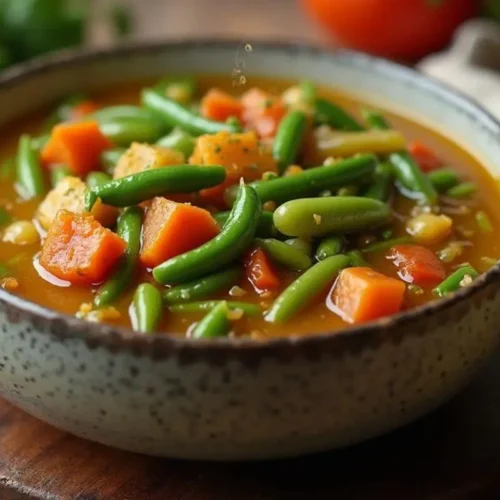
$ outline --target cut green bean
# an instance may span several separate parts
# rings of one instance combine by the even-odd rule
[[[28,135],[24,135],[20,138],[17,159],[17,182],[21,189],[23,197],[27,198],[31,198],[43,195],[45,191],[45,185],[42,168],[36,152],[32,145],[31,139]]]
[[[116,145],[127,147],[133,142],[148,143],[153,143],[159,139],[164,132],[164,128],[159,121],[154,121],[132,118],[123,118],[100,122],[99,127],[102,133],[112,142]]]
[[[125,153],[126,149],[124,148],[114,148],[116,149],[107,150],[102,153],[100,158],[101,164],[107,173],[112,174],[120,159],[123,154]]]
[[[91,116],[100,123],[118,120],[132,120],[156,122],[161,122],[154,113],[147,109],[132,105],[120,105],[118,106],[113,106],[102,108],[94,112]]]
[[[334,256],[340,254],[343,250],[345,243],[343,238],[339,236],[334,236],[332,237],[328,237],[322,240],[318,246],[316,253],[316,259],[319,261],[325,260],[326,258]]]
[[[315,104],[317,97],[316,87],[312,82],[308,81],[301,82],[299,87],[302,101],[307,104]]]
[[[195,192],[199,190],[217,185],[224,181],[226,172],[222,166],[208,166],[180,165],[167,168],[150,169],[124,177],[112,180],[89,191],[86,200],[85,210],[90,212],[97,198],[101,198],[102,202],[109,205],[121,207],[130,206],[150,199],[154,197],[171,193],[184,193]]]
[[[162,80],[154,86],[154,89],[162,95],[182,104],[188,104],[193,100],[197,92],[197,84],[196,79],[190,76],[184,76],[182,77],[168,77]]]
[[[31,140],[32,148],[38,153],[43,149],[50,139],[50,135],[48,134],[43,134],[45,135],[38,136],[31,138]]]
[[[404,236],[387,240],[374,243],[361,250],[365,253],[370,253],[384,251],[388,250],[394,246],[404,244],[409,244],[414,240],[409,236]]]
[[[195,141],[192,136],[180,128],[176,127],[171,133],[165,136],[158,140],[156,144],[159,146],[172,149],[180,152],[184,154],[185,158],[189,158],[192,154],[195,146]]]
[[[283,237],[277,230],[274,226],[273,217],[273,212],[263,210],[260,217],[256,231],[256,236],[264,238],[272,237],[276,238]],[[224,226],[228,219],[230,215],[231,211],[217,212],[213,216],[221,229]]]
[[[293,247],[284,242],[274,239],[257,239],[256,242],[272,260],[292,270],[303,271],[311,267],[312,263],[311,258],[303,251]]]
[[[160,322],[162,314],[162,301],[160,291],[149,283],[144,283],[139,285],[134,295],[133,302],[133,311],[131,315],[132,325],[134,329],[143,333],[150,333],[156,330]]]
[[[320,237],[335,233],[357,232],[373,228],[388,223],[391,215],[388,205],[377,200],[361,197],[332,197],[328,198],[305,198],[289,201],[280,206],[273,214],[274,225],[282,233],[290,236],[309,237]]]
[[[429,172],[427,175],[436,190],[440,193],[445,192],[459,183],[459,179],[457,173],[453,169],[447,168],[442,168]]]
[[[337,255],[325,259],[314,265],[288,286],[276,300],[265,317],[266,320],[273,323],[282,323],[287,321],[315,298],[319,294],[324,291],[327,285],[332,282],[335,276],[339,271],[348,266],[350,262],[349,257],[342,255]]]
[[[231,125],[206,119],[196,114],[192,111],[175,101],[161,95],[153,89],[145,89],[142,93],[142,102],[145,107],[153,111],[163,120],[165,124],[173,128],[177,126],[195,136],[203,134],[214,134],[221,131],[236,132],[240,132],[242,128]]]
[[[490,219],[486,212],[485,212],[481,210],[477,212],[475,217],[478,225],[481,231],[486,232],[493,232],[494,229]]]
[[[239,193],[228,220],[218,235],[207,243],[195,249],[170,259],[161,264],[153,269],[153,276],[161,284],[173,283],[182,283],[196,279],[221,269],[237,260],[249,246],[254,238],[261,214],[261,203],[254,189],[248,185],[242,184],[239,189]]]
[[[164,293],[164,300],[172,304],[192,301],[206,298],[215,293],[227,290],[238,283],[242,275],[242,271],[240,266],[236,266],[185,284],[179,285],[170,289]]]
[[[191,337],[195,339],[208,339],[227,336],[230,330],[230,322],[228,316],[229,310],[226,301],[222,301],[214,307],[196,326],[192,332]]]
[[[374,181],[366,190],[363,195],[363,196],[381,201],[387,201],[390,191],[393,177],[392,172],[391,164],[383,163],[377,166],[374,176]]]
[[[203,301],[186,303],[182,303],[171,305],[167,308],[170,312],[181,313],[197,313],[207,311],[209,311],[222,302],[221,300],[212,300],[210,301]],[[231,310],[241,310],[245,314],[251,316],[257,315],[261,313],[261,309],[258,305],[250,303],[233,301],[226,301],[227,307]]]
[[[369,263],[363,258],[362,253],[358,250],[354,250],[347,252],[346,256],[348,256],[350,260],[350,265],[354,267],[371,267]]]
[[[127,244],[127,248],[125,253],[119,262],[115,271],[111,277],[101,285],[93,301],[97,307],[102,307],[110,304],[116,300],[130,285],[136,274],[141,243],[142,210],[137,206],[126,208],[118,220],[117,233]]]
[[[315,119],[317,123],[326,124],[336,129],[346,131],[362,131],[363,127],[351,116],[348,113],[338,106],[325,99],[320,98],[315,101]]]
[[[433,290],[434,294],[438,295],[439,297],[443,297],[448,294],[456,291],[465,286],[471,284],[473,280],[479,276],[479,274],[471,265],[465,265],[460,267],[453,273],[449,276],[438,286]]]
[[[57,165],[53,166],[50,170],[50,174],[51,186],[54,187],[59,183],[59,181],[68,176],[72,176],[72,172],[67,165]]]
[[[333,165],[322,166],[308,169],[299,174],[285,177],[281,177],[267,181],[258,181],[250,184],[256,191],[262,202],[273,201],[279,204],[287,201],[316,195],[326,189],[337,189],[343,186],[363,181],[368,176],[372,175],[377,164],[377,158],[373,155],[359,155],[359,156],[338,162]],[[225,200],[230,206],[234,200],[236,192],[234,187],[226,190]]]
[[[302,143],[307,123],[307,118],[305,112],[298,110],[292,110],[282,119],[278,127],[273,145],[273,157],[277,162],[279,171],[281,174],[285,171],[287,167],[295,162]]]
[[[301,251],[310,257],[313,255],[313,250],[311,241],[307,239],[301,238],[290,238],[285,241],[286,244],[292,246],[292,247]]]
[[[89,189],[94,189],[106,184],[112,180],[110,175],[103,172],[96,171],[88,174],[86,179],[86,183]]]
[[[446,196],[454,198],[467,198],[473,195],[477,190],[477,185],[472,182],[465,182],[455,186],[451,188],[446,191]]]
[[[404,187],[431,205],[437,204],[437,193],[429,178],[422,173],[419,166],[408,151],[393,152],[389,156],[389,160],[393,167],[395,176]],[[390,129],[390,124],[377,112],[373,111],[369,111],[364,114],[365,118],[372,128],[383,130]]]

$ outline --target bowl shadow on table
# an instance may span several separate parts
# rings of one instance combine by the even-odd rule
[[[215,495],[206,497],[221,500],[236,498],[253,499],[366,499],[435,499],[444,500],[500,498],[500,476],[498,472],[500,464],[500,351],[476,379],[460,394],[441,408],[413,424],[387,435],[353,447],[296,459],[244,464],[187,464],[186,469],[199,474],[199,479],[210,484],[225,484],[228,492],[238,489],[243,493],[241,497]]]

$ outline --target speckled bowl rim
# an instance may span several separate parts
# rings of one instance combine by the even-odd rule
[[[20,312],[36,326],[49,326],[54,334],[61,338],[81,337],[92,347],[104,347],[114,351],[125,349],[140,355],[150,355],[154,358],[160,359],[174,354],[181,355],[182,360],[189,361],[202,356],[217,362],[221,356],[244,354],[258,360],[263,353],[276,354],[281,358],[294,354],[296,349],[305,354],[318,355],[326,350],[342,354],[345,350],[354,351],[384,340],[384,332],[391,332],[391,340],[397,342],[406,334],[425,335],[425,331],[417,331],[410,327],[412,323],[426,317],[442,313],[459,303],[472,298],[489,285],[500,280],[500,263],[497,263],[469,286],[444,298],[386,318],[336,331],[258,340],[247,338],[224,338],[209,340],[196,340],[183,337],[174,337],[166,334],[144,335],[127,328],[88,322],[41,306],[0,289],[0,301],[7,303],[7,317],[15,322]],[[482,125],[485,130],[500,137],[500,122],[474,100],[459,91],[424,75],[411,68],[383,59],[353,51],[315,47],[304,43],[244,40],[260,50],[280,51],[288,54],[329,56],[337,60],[349,60],[350,64],[358,65],[381,73],[390,78],[406,81],[439,97]],[[241,44],[241,40],[221,39],[179,39],[156,42],[130,42],[114,47],[62,51],[14,66],[0,74],[0,89],[6,89],[38,73],[65,66],[77,65],[94,60],[162,51],[169,47],[203,48],[236,47]]]

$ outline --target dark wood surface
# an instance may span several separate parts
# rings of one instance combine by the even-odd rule
[[[333,499],[340,500],[441,500],[500,499],[500,352],[480,375],[461,394],[438,410],[410,426],[378,439],[347,449],[298,459],[270,462],[230,464],[189,462],[153,458],[115,450],[70,436],[38,421],[4,401],[0,401],[0,500],[44,499],[49,500],[297,500]]]

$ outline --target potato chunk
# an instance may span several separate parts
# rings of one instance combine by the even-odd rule
[[[172,165],[177,165],[185,163],[185,159],[183,153],[171,149],[153,145],[138,143],[133,143],[121,157],[114,171],[113,175],[115,179],[141,172],[150,168],[157,168]]]
[[[80,178],[69,176],[60,180],[56,186],[48,193],[38,208],[36,218],[42,227],[48,230],[54,219],[58,211],[62,209],[75,213],[79,213],[84,211],[84,205],[86,185]],[[102,204],[99,199],[94,206],[91,212],[95,219],[105,226],[109,226],[115,223],[118,213],[117,208]]]

